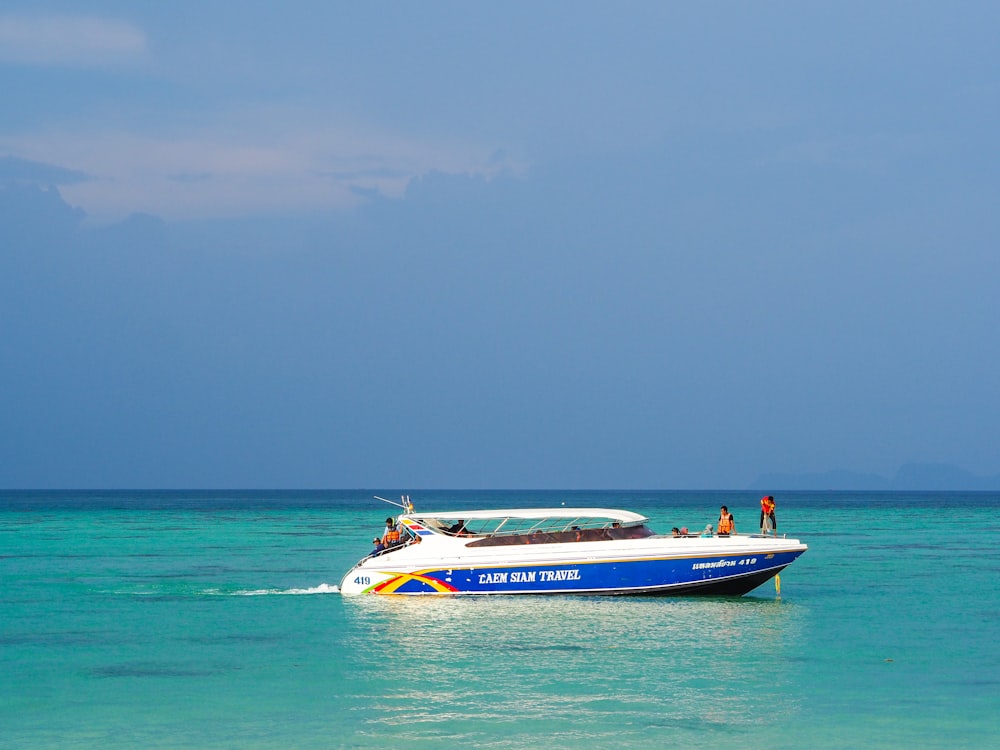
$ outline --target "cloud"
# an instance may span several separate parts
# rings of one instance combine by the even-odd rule
[[[142,30],[127,22],[93,17],[56,15],[36,16],[0,15],[0,62],[34,65],[71,65],[100,66],[134,58],[143,54],[147,47],[146,37]]]
[[[70,185],[79,183],[89,179],[88,175],[82,172],[48,164],[17,158],[10,156],[0,157],[0,185],[26,183],[52,185]]]
[[[162,134],[78,129],[0,137],[0,150],[16,155],[18,162],[35,161],[58,165],[91,178],[74,184],[64,183],[62,194],[71,204],[82,207],[98,223],[113,221],[139,211],[170,219],[227,218],[257,214],[297,214],[349,209],[375,195],[401,198],[412,180],[429,173],[492,175],[511,168],[510,163],[493,159],[495,150],[452,141],[430,142],[358,125],[333,126],[322,117],[311,123],[299,112],[280,121],[303,123],[294,130],[272,127],[249,112],[233,120],[241,125],[215,123],[203,126],[198,132]],[[252,131],[245,123],[256,123]]]

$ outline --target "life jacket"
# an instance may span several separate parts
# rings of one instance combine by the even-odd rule
[[[395,528],[387,530],[382,540],[383,545],[387,547],[399,543],[400,539],[400,532]]]
[[[724,516],[720,515],[720,517],[717,528],[717,534],[728,534],[732,532],[733,526],[732,514],[728,514]]]

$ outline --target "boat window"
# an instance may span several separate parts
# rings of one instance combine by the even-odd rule
[[[466,546],[485,546],[539,543],[565,543],[583,541],[642,538],[653,536],[654,532],[640,522],[623,523],[607,517],[557,517],[523,518],[500,516],[477,519],[467,519],[457,516],[415,517],[415,521],[439,534],[473,538]]]
[[[584,526],[578,523],[576,528],[547,530],[542,527],[529,530],[506,533],[502,531],[470,541],[468,547],[513,545],[524,544],[544,544],[584,542],[644,538],[653,536],[654,532],[642,524],[615,527],[606,519],[602,519],[603,523],[599,526]]]

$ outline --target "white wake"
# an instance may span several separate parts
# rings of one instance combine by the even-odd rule
[[[277,595],[299,595],[332,594],[339,593],[339,586],[324,583],[317,586],[309,588],[275,589],[242,590],[233,592],[233,596],[254,596]]]

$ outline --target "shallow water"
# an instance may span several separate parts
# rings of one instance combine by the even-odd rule
[[[532,747],[899,747],[978,747],[999,745],[1000,673],[997,522],[1000,494],[784,494],[778,500],[779,530],[802,539],[811,549],[782,574],[780,599],[772,581],[740,599],[525,597],[426,599],[387,597],[342,598],[335,590],[340,577],[367,549],[390,509],[364,492],[292,493],[6,493],[0,493],[0,746],[18,748]],[[419,509],[584,504],[628,508],[648,515],[655,530],[714,522],[720,503],[729,504],[743,532],[757,526],[757,496],[747,493],[606,492],[437,492],[412,495]]]

